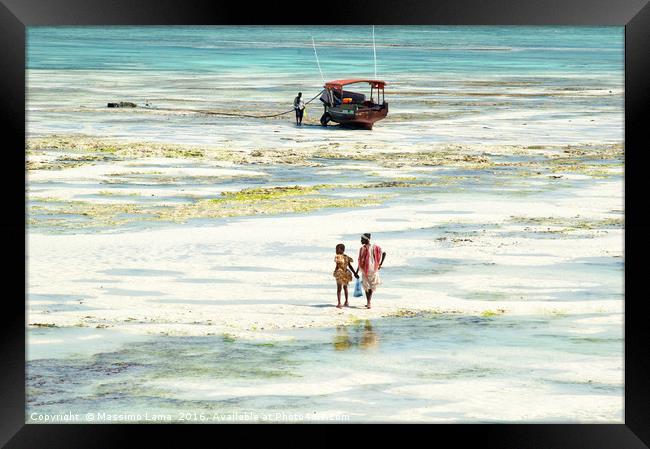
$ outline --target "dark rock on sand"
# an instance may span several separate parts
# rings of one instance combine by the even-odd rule
[[[108,104],[107,102],[107,107],[112,108],[116,108],[127,107],[134,108],[138,106],[135,103],[131,102],[118,102],[120,103],[113,102],[109,102]]]

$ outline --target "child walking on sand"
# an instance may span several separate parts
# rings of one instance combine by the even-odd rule
[[[345,254],[344,255],[345,245],[341,244],[336,245],[335,265],[335,269],[333,273],[337,283],[337,298],[338,302],[336,307],[341,309],[341,289],[344,289],[345,299],[344,306],[349,307],[348,298],[348,284],[352,279],[352,274],[354,274],[355,278],[358,278],[358,273],[353,268],[351,264],[354,260]]]

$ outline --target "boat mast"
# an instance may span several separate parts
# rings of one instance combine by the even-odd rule
[[[375,35],[374,26],[373,24],[372,29],[373,45],[374,65],[374,78],[376,81],[377,77],[377,67],[376,54],[375,39]]]
[[[317,53],[313,36],[312,37],[312,43],[315,56],[318,67],[323,83],[325,84],[326,82],[322,72],[318,57]]]

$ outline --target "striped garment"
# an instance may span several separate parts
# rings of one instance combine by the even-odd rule
[[[367,275],[369,271],[374,272],[378,271],[379,264],[381,260],[382,250],[378,245],[372,244],[370,245],[364,245],[360,248],[358,262],[359,260],[359,266],[363,272]]]

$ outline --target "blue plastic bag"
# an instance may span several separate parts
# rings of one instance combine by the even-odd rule
[[[361,286],[361,279],[359,278],[356,279],[355,287],[353,295],[355,297],[359,297],[363,296],[363,294]]]

